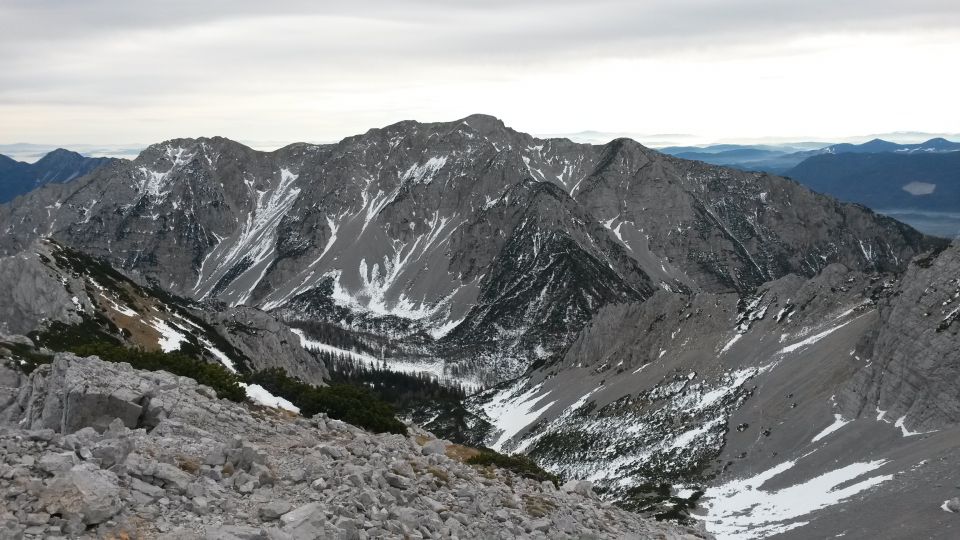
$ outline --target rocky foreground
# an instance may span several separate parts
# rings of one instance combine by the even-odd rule
[[[707,538],[701,530],[647,520],[598,500],[587,482],[571,482],[558,489],[550,482],[539,483],[498,469],[469,466],[460,461],[471,449],[450,444],[412,426],[410,436],[372,434],[322,415],[308,419],[269,409],[252,408],[216,398],[214,391],[191,380],[162,372],[137,371],[129,366],[59,353],[51,364],[42,366],[29,375],[0,365],[0,538],[59,538],[63,537],[269,539],[368,538]]]

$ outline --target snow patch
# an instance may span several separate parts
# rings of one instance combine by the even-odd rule
[[[705,496],[707,530],[721,539],[747,539],[762,538],[794,529],[808,523],[797,519],[818,510],[838,503],[893,478],[893,474],[868,477],[844,487],[840,487],[877,469],[886,464],[885,459],[867,462],[853,463],[803,482],[777,490],[768,490],[761,488],[765,483],[794,467],[798,461],[787,461],[749,478],[732,480],[720,486],[707,488]]]
[[[545,410],[557,402],[552,401],[540,407],[535,407],[536,403],[544,401],[546,395],[537,396],[543,384],[537,385],[518,395],[516,393],[524,382],[522,380],[513,386],[496,394],[488,403],[483,406],[483,410],[496,430],[500,433],[498,439],[489,447],[496,451],[501,451],[504,444],[523,429],[536,421]]]
[[[405,172],[402,178],[404,180],[411,180],[415,183],[430,184],[436,174],[446,163],[448,158],[445,155],[440,157],[431,157],[424,165],[414,164]]]
[[[850,423],[853,420],[844,420],[841,414],[834,414],[835,419],[833,423],[812,438],[811,443],[815,443],[837,430]]]
[[[200,341],[208,351],[212,354],[232,373],[237,373],[234,362],[224,353],[213,345],[210,341],[204,338],[200,338]]]
[[[252,401],[257,404],[273,408],[281,408],[299,414],[300,409],[287,400],[281,397],[275,396],[258,384],[254,384],[238,383],[245,389],[247,397]]]
[[[796,343],[783,348],[777,354],[785,354],[793,352],[802,348],[816,343],[827,336],[849,324],[852,320],[838,325]]]
[[[446,335],[455,328],[462,322],[463,322],[464,318],[457,320],[452,320],[448,321],[437,327],[431,329],[427,332],[435,339],[440,339]]]
[[[899,418],[894,424],[894,426],[900,429],[902,433],[903,437],[907,437],[930,433],[937,431],[933,430],[925,432],[917,432],[909,430],[905,425],[906,415]]]
[[[737,333],[724,345],[719,354],[724,354],[738,341],[743,337],[743,334]]]
[[[159,332],[161,336],[158,341],[159,346],[163,352],[172,352],[180,349],[180,344],[187,341],[186,336],[165,322],[159,319],[154,319],[147,324]]]

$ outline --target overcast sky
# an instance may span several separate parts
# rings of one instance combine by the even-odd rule
[[[891,131],[960,132],[960,0],[398,0],[350,1],[183,0],[142,2],[129,0],[0,0],[0,143],[148,143],[175,137],[214,135],[260,142],[329,141],[404,119],[451,120],[476,112],[492,113],[519,130],[541,134],[571,133],[586,130],[635,134],[643,141],[694,139],[701,142],[772,137],[826,139]]]

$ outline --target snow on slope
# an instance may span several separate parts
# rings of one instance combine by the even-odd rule
[[[497,440],[488,446],[494,450],[501,451],[504,443],[523,429],[537,420],[544,411],[555,403],[555,400],[540,406],[536,405],[545,401],[546,395],[538,395],[541,386],[539,385],[519,394],[515,393],[521,389],[522,381],[509,389],[499,393],[482,408],[484,412],[493,424],[495,432],[499,433]]]
[[[836,504],[893,478],[893,474],[867,476],[887,463],[883,460],[852,463],[824,473],[818,476],[781,489],[765,489],[764,485],[793,468],[807,454],[795,461],[787,461],[751,477],[731,480],[721,485],[708,488],[705,494],[706,521],[708,529],[720,539],[733,539],[742,540],[764,538],[802,526],[808,523],[801,519],[817,510]]]
[[[372,369],[380,369],[399,373],[428,375],[437,380],[452,383],[457,383],[470,390],[479,389],[479,385],[473,380],[453,377],[445,372],[446,363],[441,359],[411,360],[400,358],[378,358],[368,354],[356,351],[339,348],[310,338],[300,329],[294,328],[290,330],[299,337],[301,346],[308,350],[342,356],[359,365]]]
[[[300,414],[300,409],[284,398],[276,396],[272,394],[261,386],[257,384],[238,383],[245,389],[248,399],[258,404],[273,408],[279,408],[287,410],[297,414]]]
[[[228,291],[235,285],[241,288],[233,291],[238,297],[230,304],[237,305],[246,303],[255,288],[270,267],[276,253],[277,228],[280,222],[293,206],[302,190],[294,185],[299,176],[284,167],[279,170],[280,179],[275,187],[268,191],[256,190],[252,182],[247,184],[256,205],[248,212],[240,229],[235,235],[222,241],[207,255],[202,264],[199,277],[193,291],[199,298],[204,298],[211,294],[227,274],[242,265],[243,269],[226,287]],[[208,270],[208,264],[214,265]]]

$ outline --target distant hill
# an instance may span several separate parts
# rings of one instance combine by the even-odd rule
[[[894,152],[868,153],[853,152],[815,155],[806,159],[785,174],[813,190],[831,195],[844,201],[859,203],[881,212],[891,214],[925,232],[942,236],[955,236],[960,230],[960,151],[925,150],[933,140],[923,145],[900,145]]]
[[[679,146],[661,148],[661,152],[685,159],[696,160],[715,165],[727,166],[749,171],[762,171],[781,175],[810,157],[827,154],[873,153],[895,153],[902,154],[960,152],[960,143],[937,137],[917,144],[900,144],[880,139],[874,139],[861,144],[842,143],[830,145],[825,144],[820,148],[809,149],[810,143],[799,143],[779,145],[740,145],[724,144],[701,147]]]
[[[50,183],[63,183],[87,174],[108,163],[118,161],[113,158],[96,158],[86,157],[78,153],[64,149],[57,149],[47,154],[35,163],[27,163],[15,160],[0,154],[0,203],[7,202],[38,187]]]

